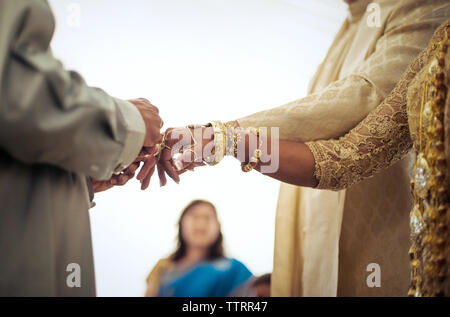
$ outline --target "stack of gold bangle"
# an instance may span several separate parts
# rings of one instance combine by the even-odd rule
[[[248,162],[242,162],[241,167],[244,172],[248,172],[254,169],[258,164],[262,154],[261,150],[262,144],[262,140],[260,136],[260,128],[255,128],[241,129],[240,127],[236,127],[229,123],[225,124],[220,121],[212,121],[205,125],[188,125],[187,128],[192,129],[207,127],[212,127],[214,135],[214,147],[211,154],[203,159],[204,163],[213,166],[218,164],[224,157],[226,155],[237,157],[238,146],[242,141],[242,132],[256,134],[258,141],[257,147],[254,151]]]
[[[216,165],[222,160],[226,153],[227,138],[226,129],[225,125],[222,122],[218,121],[213,121],[212,120],[211,125],[213,129],[214,137],[214,151],[213,160],[208,163],[210,165]]]

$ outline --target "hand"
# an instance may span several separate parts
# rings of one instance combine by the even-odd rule
[[[203,158],[210,154],[214,146],[214,133],[212,127],[201,127],[195,128],[181,127],[179,128],[168,128],[164,134],[164,145],[157,158],[156,166],[160,180],[160,186],[165,186],[167,182],[166,173],[178,184],[180,180],[179,175],[189,170],[193,171],[195,167],[206,165]],[[149,179],[153,174],[155,169],[153,160],[150,160],[148,163],[144,162],[144,166],[139,173],[137,178],[141,181],[141,188],[144,189],[148,187]],[[236,128],[240,126],[237,121],[233,121],[228,123]]]
[[[143,147],[155,147],[156,144],[160,143],[162,139],[162,135],[160,134],[160,130],[163,126],[163,122],[159,115],[159,110],[147,100],[143,98],[132,100],[128,101],[134,104],[139,111],[145,123],[146,129],[146,133],[144,141]]]
[[[171,128],[166,130],[164,140],[163,148],[157,157],[157,161],[156,166],[160,180],[160,186],[165,186],[167,182],[166,173],[178,184],[180,180],[179,175],[188,170],[193,170],[195,167],[204,165],[203,158],[204,149],[213,138],[213,132],[211,128],[205,128],[191,129],[184,127],[179,128]],[[144,189],[148,186],[148,179],[154,172],[154,161],[150,160],[148,163],[144,161],[144,165],[139,173],[137,178],[141,181],[141,188]],[[176,160],[178,169],[174,162],[174,155],[181,154]]]
[[[117,175],[114,175],[108,180],[103,181],[97,180],[91,177],[91,182],[95,193],[107,190],[115,186],[121,186],[127,183],[130,179],[134,177],[135,172],[139,166],[141,162],[134,162],[127,168]]]
[[[155,146],[154,150],[149,151],[144,148],[141,152],[137,159],[143,162],[143,166],[139,172],[137,178],[141,183],[141,189],[143,190],[147,188],[150,184],[150,180],[155,170],[155,167],[158,162],[157,151],[158,150]],[[159,172],[159,166],[158,168],[158,174]]]
[[[212,127],[202,127],[194,128],[183,127],[179,128],[167,129],[165,133],[165,142],[166,146],[161,152],[159,159],[160,163],[171,178],[175,180],[172,176],[181,174],[188,170],[192,170],[196,167],[205,165],[204,160],[206,156],[210,155],[214,147],[214,133]]]

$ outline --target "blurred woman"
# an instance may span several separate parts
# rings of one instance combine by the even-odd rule
[[[215,207],[211,202],[203,200],[194,200],[187,205],[182,212],[178,224],[178,247],[170,257],[159,260],[147,278],[147,289],[146,296],[203,297],[224,297],[252,277],[252,273],[238,260],[225,257],[223,247],[223,238]]]

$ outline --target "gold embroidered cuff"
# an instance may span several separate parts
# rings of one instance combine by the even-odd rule
[[[307,142],[305,143],[313,154],[315,161],[315,169],[314,174],[315,178],[319,181],[316,187],[313,188],[320,189],[330,189],[328,185],[330,183],[329,181],[329,177],[327,177],[323,170],[322,165],[326,160],[325,156],[325,152],[319,142],[315,141],[317,142]]]

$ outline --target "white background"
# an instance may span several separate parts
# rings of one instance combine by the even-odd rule
[[[346,15],[346,5],[340,0],[144,0],[139,1],[83,0],[74,1],[50,0],[56,17],[57,25],[52,47],[56,56],[69,68],[79,71],[90,85],[100,87],[112,95],[125,99],[145,97],[158,107],[165,124],[164,128],[218,120],[226,121],[280,105],[305,96],[308,82],[320,63]],[[95,195],[97,206],[90,211],[94,248],[97,289],[98,296],[142,296],[145,291],[145,278],[158,259],[169,254],[175,248],[176,222],[182,209],[191,199],[202,198],[210,200],[217,206],[224,236],[227,254],[244,262],[255,275],[272,271],[275,215],[279,182],[254,172],[246,174],[242,173],[238,162],[229,157],[218,166],[199,168],[194,173],[184,174],[179,185],[171,182],[162,189],[156,176],[148,189],[142,192],[137,181],[130,181],[126,186]]]

